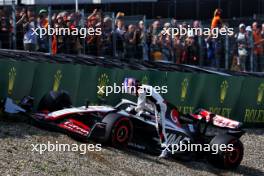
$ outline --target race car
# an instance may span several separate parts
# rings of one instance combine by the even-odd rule
[[[161,132],[160,125],[156,123],[154,113],[147,111],[137,115],[134,110],[136,103],[123,99],[114,107],[106,105],[102,106],[90,106],[88,101],[85,106],[77,107],[73,107],[69,96],[65,91],[59,92],[51,92],[45,95],[39,103],[37,113],[28,113],[33,101],[32,97],[25,97],[17,106],[10,98],[6,98],[2,103],[3,107],[5,113],[14,114],[20,113],[27,114],[38,126],[58,130],[83,141],[92,140],[111,145],[118,148],[122,148],[131,147],[141,151],[148,152],[155,154],[160,154],[162,149],[160,138]],[[168,146],[165,148],[169,152],[169,156],[176,158],[187,160],[197,157],[206,157],[214,166],[229,169],[239,166],[243,158],[244,149],[242,142],[238,139],[245,133],[241,127],[242,123],[212,113],[208,111],[201,109],[192,114],[181,114],[176,107],[167,102],[168,108],[166,116],[165,129],[168,140]],[[216,146],[223,145],[227,146],[232,145],[232,150],[218,151],[215,152],[211,150],[197,152],[186,150],[183,151],[175,150],[174,146],[179,146],[179,144],[193,144],[208,145],[212,148]]]

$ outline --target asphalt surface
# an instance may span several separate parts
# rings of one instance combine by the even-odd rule
[[[54,132],[49,132],[32,126],[24,122],[0,120],[0,175],[8,176],[17,175],[30,175],[94,175],[131,175],[135,176],[150,175],[180,175],[193,175],[197,176],[204,175],[221,175],[225,176],[234,175],[255,175],[259,176],[264,175],[264,154],[263,150],[264,138],[264,129],[247,129],[247,132],[241,139],[245,146],[244,158],[240,166],[236,170],[230,171],[222,170],[215,168],[204,160],[188,162],[182,162],[175,160],[160,159],[155,156],[138,152],[132,150],[122,151],[114,148],[103,146],[101,151],[91,151],[81,155],[81,151],[61,151],[45,152],[41,154],[37,151],[32,151],[37,144],[47,144],[48,142],[52,144],[67,144],[74,145],[78,143],[79,147],[82,143],[76,141],[66,135]]]

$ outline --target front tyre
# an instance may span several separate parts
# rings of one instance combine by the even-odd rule
[[[213,148],[213,145],[217,145],[220,146],[221,144],[225,144],[225,146],[232,146],[233,150],[231,151],[230,152],[230,148],[225,151],[218,151],[216,154],[210,153],[208,158],[209,162],[213,164],[216,167],[226,169],[233,169],[239,166],[243,158],[244,152],[244,148],[242,142],[237,138],[230,135],[225,134],[221,134],[221,135],[216,136],[211,140],[210,144]]]

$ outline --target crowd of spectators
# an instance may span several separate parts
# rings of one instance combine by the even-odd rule
[[[79,54],[83,53],[100,56],[114,56],[126,61],[145,60],[167,61],[182,64],[200,65],[219,68],[220,67],[224,68],[226,55],[228,51],[229,69],[236,71],[250,71],[253,64],[253,71],[259,71],[264,72],[264,24],[256,22],[252,24],[246,24],[242,23],[238,26],[228,26],[235,28],[235,33],[228,38],[229,43],[227,52],[226,48],[226,38],[222,37],[214,38],[210,36],[196,35],[189,33],[185,35],[180,35],[172,36],[161,32],[165,29],[172,28],[186,28],[190,27],[197,28],[202,27],[201,21],[195,20],[191,23],[183,22],[178,22],[175,18],[169,21],[165,21],[161,19],[155,19],[148,23],[142,19],[132,24],[128,24],[125,19],[125,14],[121,12],[117,13],[114,18],[105,14],[100,10],[95,9],[91,14],[87,15],[76,12],[63,11],[58,13],[53,13],[49,21],[47,9],[42,9],[37,12],[32,7],[27,8],[16,8],[16,20],[12,19],[12,13],[5,9],[0,9],[0,48],[6,49],[13,48],[21,50],[47,52],[54,54],[60,53],[71,54]],[[49,36],[47,35],[40,37],[34,33],[34,29],[41,28],[48,28],[49,25],[55,28],[69,28],[69,29],[85,27],[86,28],[101,28],[103,34],[99,35],[89,35],[84,38],[77,35],[57,35]],[[220,28],[226,25],[221,18],[221,10],[217,9],[214,15],[210,28]],[[14,32],[16,37],[15,43],[13,42]],[[16,25],[16,30],[12,27]]]

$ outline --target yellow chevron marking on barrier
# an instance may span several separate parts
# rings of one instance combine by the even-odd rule
[[[105,73],[103,73],[103,75],[102,73],[98,79],[98,85],[99,87],[103,87],[104,91],[104,92],[97,92],[97,96],[100,98],[104,97],[105,93],[104,95],[105,89],[105,86],[107,86],[109,82],[109,76]]]
[[[145,75],[144,75],[141,81],[141,84],[148,84],[148,77]]]
[[[187,96],[187,92],[189,84],[189,80],[186,78],[182,81],[181,86],[181,101],[184,101],[185,100]]]
[[[63,76],[62,71],[60,70],[58,70],[54,76],[54,77],[53,91],[56,91],[54,92],[58,91],[60,86],[61,80]]]
[[[227,81],[225,81],[227,80],[223,81],[220,87],[220,101],[222,104],[225,100],[227,93],[227,92],[229,85]]]
[[[8,74],[9,78],[8,83],[8,95],[12,95],[13,90],[15,82],[16,76],[16,68],[14,67],[12,67],[9,72]]]
[[[264,83],[261,83],[258,88],[257,100],[257,104],[259,105],[263,102],[264,94]]]

